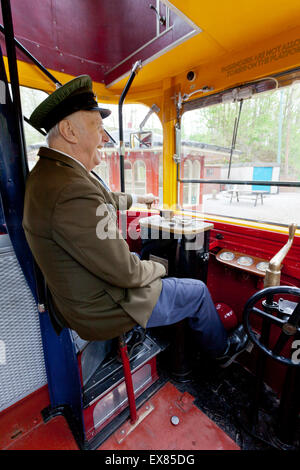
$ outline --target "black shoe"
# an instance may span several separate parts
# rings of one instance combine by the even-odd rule
[[[228,346],[226,351],[223,356],[218,357],[216,360],[220,367],[225,368],[229,366],[236,358],[240,354],[246,350],[250,352],[252,344],[250,342],[248,336],[245,331],[242,324],[239,327],[235,329],[228,339]]]

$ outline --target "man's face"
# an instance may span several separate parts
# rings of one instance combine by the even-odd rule
[[[79,134],[79,144],[82,151],[85,157],[85,165],[90,172],[95,167],[100,163],[100,154],[99,149],[103,147],[109,140],[109,138],[105,131],[103,127],[101,115],[98,111],[80,111],[80,124],[77,129]]]

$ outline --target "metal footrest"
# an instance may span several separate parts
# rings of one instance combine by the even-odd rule
[[[98,400],[111,389],[115,387],[122,381],[124,380],[123,366],[119,357],[115,355],[114,357],[108,357],[107,361],[98,368],[86,384],[85,384],[83,392],[83,407],[85,408],[91,405],[96,400]],[[145,340],[134,348],[130,361],[131,372],[133,373],[144,364],[149,361],[161,351],[161,347],[146,334]]]

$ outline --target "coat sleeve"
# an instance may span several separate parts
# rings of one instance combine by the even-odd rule
[[[151,261],[141,260],[135,255],[130,252],[127,243],[122,237],[117,226],[117,221],[115,209],[93,186],[87,182],[77,181],[63,188],[56,202],[51,222],[53,240],[69,253],[76,260],[88,270],[103,280],[115,286],[124,288],[143,287],[166,274],[165,269],[161,264]]]
[[[110,194],[111,196],[114,200],[116,204],[118,210],[127,210],[131,207],[132,203],[132,195],[126,193],[120,192],[111,192]]]

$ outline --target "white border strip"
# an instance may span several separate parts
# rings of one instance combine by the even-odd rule
[[[189,25],[199,32],[202,32],[202,29],[186,16],[178,9],[168,0],[159,0],[162,2],[178,16],[185,20]]]

